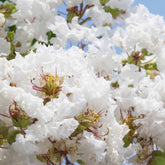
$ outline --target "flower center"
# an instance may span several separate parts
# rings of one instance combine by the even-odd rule
[[[42,74],[40,74],[42,82],[43,82],[43,85],[42,86],[38,86],[31,81],[31,82],[33,85],[32,87],[33,89],[43,93],[44,97],[45,95],[44,101],[44,103],[43,101],[44,105],[48,102],[53,98],[58,98],[60,93],[62,89],[62,85],[61,87],[62,82],[57,74],[55,76],[51,74],[45,74],[42,70]]]

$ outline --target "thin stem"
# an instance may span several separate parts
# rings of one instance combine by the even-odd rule
[[[63,0],[64,5],[67,6],[65,2],[65,0]]]
[[[0,113],[0,115],[7,118],[11,118],[11,117]]]
[[[0,146],[0,148],[4,149],[8,149],[8,147],[4,147]]]
[[[56,11],[59,13],[65,15],[66,15],[68,14],[60,11]]]

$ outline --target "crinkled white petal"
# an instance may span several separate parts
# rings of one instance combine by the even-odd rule
[[[5,40],[5,39],[0,37],[0,57],[9,55],[10,51],[10,43]]]

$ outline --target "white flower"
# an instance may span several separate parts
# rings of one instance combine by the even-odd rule
[[[141,50],[142,48],[146,48],[150,53],[158,53],[163,44],[164,39],[164,35],[162,32],[164,31],[165,27],[163,17],[149,13],[148,9],[142,5],[139,5],[131,12],[129,17],[126,20],[126,26],[125,30],[123,29],[118,30],[114,35],[114,40],[118,40],[119,44],[122,48],[123,49],[129,53],[133,51],[135,48]],[[119,35],[120,32],[120,37]]]
[[[112,15],[110,13],[106,13],[103,9],[99,8],[96,6],[88,9],[87,10],[85,14],[89,17],[91,17],[96,26],[101,26],[105,24],[105,23],[109,23],[112,22]]]
[[[78,152],[81,153],[82,153],[82,157],[84,162],[88,165],[92,164],[96,164],[96,165],[102,162],[103,160],[104,162],[105,157],[105,153],[106,143],[104,141],[96,139],[92,134],[84,131],[83,138],[80,142],[80,145],[78,147]]]
[[[0,57],[7,56],[9,55],[10,51],[10,43],[5,40],[5,39],[0,37],[0,49],[1,47],[0,52]]]
[[[70,8],[78,5],[83,2],[81,1],[83,0],[67,0],[67,4],[66,2],[67,6],[67,8]]]
[[[111,0],[105,5],[108,6],[109,6],[113,8],[116,8],[124,10],[128,10],[129,7],[130,9],[130,7],[134,1],[135,0]]]
[[[3,26],[4,22],[5,24],[5,19],[4,14],[0,13],[0,27]]]

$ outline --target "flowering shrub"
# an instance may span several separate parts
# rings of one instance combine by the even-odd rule
[[[165,164],[165,75],[165,54],[165,24],[162,16],[151,14],[144,5],[132,6],[133,0],[42,0],[0,0],[0,7],[0,128],[0,164],[25,165],[41,165],[72,164],[76,162],[82,165],[119,165],[128,162],[136,164],[161,165]]]

